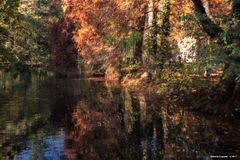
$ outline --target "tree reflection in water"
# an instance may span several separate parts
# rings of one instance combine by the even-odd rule
[[[2,87],[0,91],[0,159],[74,159],[92,159],[96,160],[101,159],[130,159],[148,160],[157,159],[194,159],[224,154],[235,155],[239,155],[240,145],[240,130],[238,126],[239,122],[238,120],[225,119],[221,120],[212,116],[205,116],[192,113],[185,110],[176,102],[165,97],[160,97],[147,93],[137,93],[131,92],[125,89],[108,87],[100,82],[75,79],[58,79],[53,77],[49,77],[45,75],[33,75],[29,78],[19,77],[11,78],[11,76],[1,78],[0,83]]]
[[[149,105],[144,96],[138,96],[130,94],[126,89],[122,91],[116,91],[121,93],[117,96],[111,97],[112,94],[106,93],[99,93],[92,99],[82,99],[77,105],[73,114],[73,120],[76,132],[75,132],[73,140],[79,149],[78,152],[82,159],[159,159],[162,155],[163,146],[162,141],[162,127],[160,114],[156,114],[156,108],[153,104]]]

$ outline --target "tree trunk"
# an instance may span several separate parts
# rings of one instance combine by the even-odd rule
[[[155,0],[149,0],[147,4],[147,10],[145,26],[144,31],[144,59],[143,59],[146,66],[152,68],[154,63],[154,57],[156,53],[156,38],[155,34],[156,22],[156,13]]]
[[[137,29],[138,27],[139,34],[140,34],[136,43],[135,49],[133,57],[136,62],[141,63],[142,63],[142,57],[143,49],[144,33],[144,28],[145,24],[146,14],[145,14],[147,6],[145,4],[144,9],[144,16],[142,16],[138,22]]]
[[[211,14],[210,7],[210,0],[203,0],[203,5],[205,9],[206,13],[209,18],[213,20],[213,18]]]
[[[238,20],[240,20],[240,1],[238,0],[234,0],[233,3],[232,16]]]
[[[148,62],[146,64],[153,73],[154,76],[156,74],[157,69],[162,69],[166,58],[166,55],[169,50],[167,46],[168,46],[168,42],[167,42],[166,38],[170,33],[170,24],[169,20],[170,16],[170,0],[149,0],[148,3],[148,12],[145,25],[144,41],[145,55],[144,55],[146,58],[144,62]]]
[[[163,6],[163,12],[162,10],[163,14],[163,18],[162,23],[161,29],[162,27],[162,34],[165,36],[169,36],[170,32],[170,0],[165,0]]]
[[[197,17],[202,26],[204,31],[212,38],[216,38],[220,36],[220,32],[221,33],[223,32],[221,28],[211,20],[208,16],[201,0],[192,0],[192,2],[193,2],[196,14]]]
[[[224,80],[223,76],[220,83],[214,90],[213,88],[214,96],[207,106],[209,107],[206,107],[206,102],[203,102],[202,107],[204,107],[211,110],[215,110],[216,112],[225,114],[228,113],[233,113],[231,112],[235,109],[234,102],[235,102],[237,97],[236,95],[239,95],[239,86],[236,80],[237,74],[238,73],[234,73]],[[197,17],[203,28],[206,33],[212,38],[218,38],[222,43],[222,41],[219,36],[223,31],[219,26],[214,23],[208,15],[206,10],[205,9],[201,0],[192,0],[195,10]],[[238,0],[234,0],[232,11],[232,18],[238,20],[240,19],[240,1]],[[233,35],[238,35],[238,36],[232,36],[230,41],[229,41],[227,45],[235,43],[240,44],[239,42],[239,35],[235,33],[238,33],[238,28],[237,30],[233,27],[232,31]],[[236,60],[231,58],[227,53],[228,58],[225,61],[225,67],[224,71],[230,67],[232,63],[236,63]],[[239,26],[239,20],[235,25]],[[205,101],[209,101],[208,97]],[[230,49],[229,53],[233,52]],[[239,48],[240,50],[240,46],[238,46]]]
[[[159,58],[157,58],[160,64],[159,65],[160,69],[163,69],[165,61],[166,61],[167,56],[171,54],[170,51],[170,45],[167,38],[170,34],[170,0],[163,0],[159,2],[159,10],[157,14],[159,15],[157,17],[159,32],[157,36],[157,41],[159,48],[158,54],[157,57]]]

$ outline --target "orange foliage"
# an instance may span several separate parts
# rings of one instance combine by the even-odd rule
[[[66,6],[67,4],[67,9],[64,18],[58,26],[60,30],[56,31],[56,27],[54,32],[58,32],[60,34],[64,34],[64,36],[60,36],[60,40],[57,41],[65,41],[62,38],[70,36],[75,46],[77,54],[83,57],[86,61],[94,63],[103,62],[101,61],[112,63],[118,62],[122,49],[119,44],[124,37],[124,34],[131,28],[136,28],[136,23],[139,18],[143,15],[142,0],[131,1],[119,0],[68,0]],[[63,49],[58,49],[56,59],[61,61],[61,54],[67,54],[69,52],[64,49],[65,48],[58,46]],[[115,45],[107,43],[107,40],[112,38],[111,37],[117,33],[118,38],[114,44]],[[63,53],[62,51],[67,52],[67,53]],[[62,44],[61,42],[57,44]]]
[[[54,29],[55,41],[55,50],[56,60],[57,64],[61,64],[58,60],[68,64],[67,60],[62,61],[66,56],[64,55],[70,55],[75,54],[85,58],[85,62],[92,64],[117,64],[123,52],[124,48],[121,48],[121,43],[129,30],[133,29],[138,30],[137,25],[140,18],[146,14],[144,11],[144,7],[148,0],[136,0],[132,1],[120,0],[66,0],[66,5],[67,9],[65,13],[64,18]],[[181,36],[183,27],[181,23],[181,18],[184,14],[193,13],[193,7],[192,0],[171,0],[171,11],[170,20],[172,36],[176,37]],[[229,15],[231,8],[231,2],[226,2],[223,0],[210,0],[210,11],[213,17],[214,18],[218,18],[219,14],[224,15]],[[114,43],[110,43],[107,41],[114,36],[117,37]],[[195,25],[194,23],[187,23],[187,27]]]
[[[225,0],[210,0],[210,10],[213,15],[213,16],[217,16],[228,15],[231,13],[232,5],[232,0],[227,1]]]
[[[65,16],[75,25],[74,34],[72,38],[75,43],[75,47],[77,48],[78,54],[82,56],[86,59],[93,59],[96,61],[106,61],[110,59],[115,62],[118,61],[120,55],[121,49],[118,44],[119,44],[123,36],[125,31],[127,31],[129,27],[134,27],[135,23],[134,22],[141,16],[142,16],[140,0],[136,1],[114,0],[89,0],[85,1],[73,0],[69,0],[67,4],[68,8]],[[119,31],[120,30],[119,34],[119,38],[114,45],[106,43],[106,39],[110,38],[114,34]]]

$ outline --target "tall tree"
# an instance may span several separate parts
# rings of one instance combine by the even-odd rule
[[[215,24],[208,15],[201,0],[192,0],[195,9],[196,15],[204,30],[211,38],[215,38],[219,36],[220,36],[220,34],[224,31],[216,24]]]
[[[140,63],[142,63],[142,57],[143,49],[144,33],[144,28],[146,17],[146,12],[147,14],[146,8],[147,10],[147,5],[145,4],[144,3],[143,16],[141,16],[137,23],[137,27],[139,34],[138,41],[137,39],[134,53],[133,57],[134,59],[135,60]]]
[[[219,102],[221,104],[220,107],[216,107],[220,110],[224,108],[226,106],[232,106],[227,110],[233,110],[234,108],[234,102],[239,95],[240,91],[239,86],[237,79],[240,75],[237,68],[240,66],[239,61],[240,59],[239,54],[235,54],[237,49],[238,51],[236,52],[240,52],[240,48],[239,43],[240,40],[238,34],[235,33],[239,31],[233,28],[239,28],[240,6],[240,1],[238,0],[234,0],[233,2],[232,13],[232,17],[230,17],[230,21],[234,21],[236,23],[230,29],[230,31],[232,36],[229,41],[225,42],[221,39],[221,36],[224,32],[222,28],[213,22],[209,16],[208,16],[201,0],[192,0],[195,10],[198,19],[204,31],[212,38],[216,38],[220,40],[221,44],[221,45],[226,46],[225,48],[224,56],[226,57],[223,62],[225,66],[224,70],[224,74],[222,77],[220,85],[222,85],[224,90],[223,90],[222,94],[216,94],[218,95],[213,97],[213,102],[212,106],[215,107],[215,106],[219,106]],[[223,88],[221,87],[217,86],[219,87],[217,88]],[[236,35],[238,36],[233,36]]]
[[[170,20],[169,22],[170,14],[170,0],[163,0],[159,1],[153,0],[149,0],[148,3],[148,8],[147,21],[145,27],[145,42],[144,42],[146,50],[147,58],[151,59],[148,65],[150,65],[152,69],[155,69],[159,67],[162,68],[164,61],[165,57],[165,53],[161,51],[165,50],[166,44],[165,38],[170,34]]]

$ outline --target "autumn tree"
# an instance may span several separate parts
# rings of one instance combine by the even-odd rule
[[[206,9],[203,4],[202,0],[192,0],[195,9],[196,15],[204,31],[212,38],[218,40],[219,45],[223,46],[224,52],[220,53],[219,58],[216,58],[218,62],[224,63],[225,66],[224,71],[220,85],[223,87],[217,85],[217,89],[223,88],[222,94],[217,93],[217,95],[213,96],[213,99],[210,105],[218,110],[234,110],[234,104],[239,93],[239,70],[240,66],[239,62],[240,44],[239,30],[240,24],[240,2],[237,0],[233,0],[232,9],[231,13],[229,16],[227,24],[228,28],[222,28],[214,22],[208,14]],[[226,104],[233,107],[227,109],[225,108]],[[216,108],[220,104],[222,105]]]
[[[68,39],[73,42],[74,46],[76,49],[78,55],[83,58],[85,64],[94,66],[98,68],[104,68],[109,65],[113,64],[117,66],[123,61],[131,59],[131,61],[141,62],[142,47],[144,27],[146,10],[146,4],[139,0],[133,1],[122,1],[124,0],[108,1],[99,0],[93,1],[83,1],[69,0],[67,3],[67,9],[62,24],[69,24],[72,28],[64,31],[64,27],[62,27],[62,31],[57,32],[60,33],[67,33],[72,36]]]

